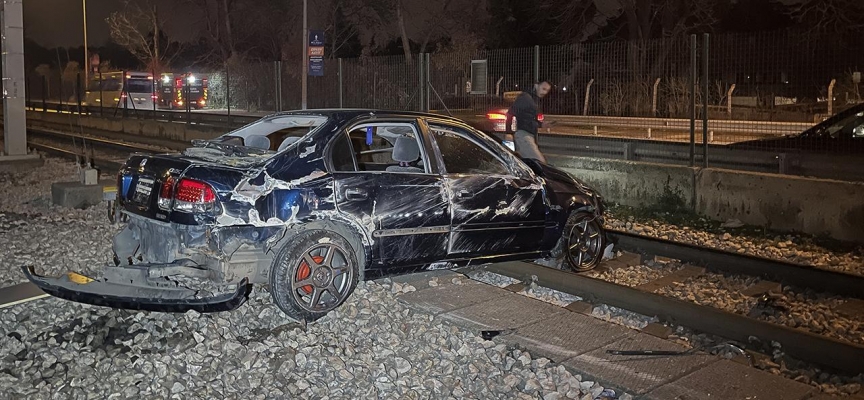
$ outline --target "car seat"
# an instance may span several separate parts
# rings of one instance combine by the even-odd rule
[[[259,135],[253,135],[245,138],[244,143],[246,147],[250,147],[265,150],[270,150],[270,146],[271,144],[269,138],[265,136]]]
[[[277,151],[281,151],[280,152],[301,139],[300,137],[296,137],[290,136],[283,139]]]
[[[397,137],[392,153],[392,159],[400,164],[386,167],[386,172],[405,172],[424,173],[423,169],[409,164],[416,162],[420,157],[420,151],[416,138],[405,136]]]

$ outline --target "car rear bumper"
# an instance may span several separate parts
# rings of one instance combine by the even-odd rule
[[[150,266],[110,267],[106,269],[105,277],[95,280],[73,273],[58,277],[48,277],[37,275],[32,266],[21,268],[27,278],[47,294],[67,300],[94,305],[125,309],[166,312],[184,312],[193,310],[204,313],[234,310],[244,303],[251,291],[251,286],[245,278],[238,284],[233,292],[224,293],[202,298],[197,296],[198,290],[179,286],[175,283],[162,277],[151,278],[148,272]]]

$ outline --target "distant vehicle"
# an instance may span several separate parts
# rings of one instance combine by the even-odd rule
[[[114,307],[163,311],[222,311],[241,306],[253,284],[268,284],[275,304],[293,319],[312,321],[323,316],[347,300],[359,280],[410,272],[508,260],[529,260],[547,256],[561,260],[563,268],[586,272],[611,252],[603,225],[605,203],[599,194],[576,177],[535,160],[522,158],[455,118],[413,112],[339,109],[298,111],[275,114],[211,140],[199,141],[181,154],[131,155],[118,173],[116,209],[128,222],[113,240],[114,265],[104,268],[103,276],[95,279],[72,273],[59,278],[41,277],[30,267],[23,272],[46,293],[74,301]],[[213,283],[236,286],[221,294],[210,292]]]
[[[780,137],[754,140],[732,144],[728,147],[772,151],[795,151],[809,153],[851,154],[864,155],[864,104],[859,104],[841,112],[810,128],[799,134]]]
[[[95,73],[90,79],[82,104],[91,107],[97,107],[101,106],[105,108],[119,108],[152,110],[156,96],[153,75],[145,72],[119,71]]]
[[[189,73],[177,74],[179,73],[162,73],[158,82],[158,104],[159,108],[175,109],[184,109],[188,106],[195,109],[202,109],[207,105],[208,97],[208,76]]]
[[[474,124],[476,129],[480,130],[487,133],[502,137],[505,145],[513,151],[515,147],[511,137],[504,137],[506,130],[506,120],[508,111],[510,106],[518,95],[523,92],[505,92],[503,98],[494,102],[492,106],[487,112],[482,122]],[[511,131],[516,132],[516,118],[514,117],[511,123]],[[540,112],[537,117],[538,121],[542,122],[545,116]]]

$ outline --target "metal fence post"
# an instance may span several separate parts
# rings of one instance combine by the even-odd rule
[[[338,88],[339,108],[344,108],[343,101],[343,77],[342,62],[342,58],[338,58]]]
[[[540,47],[539,45],[535,45],[534,52],[534,81],[535,83],[539,82],[540,78]]]
[[[42,78],[42,109],[43,113],[47,113],[47,90],[48,92],[47,84],[47,76],[43,75]]]
[[[103,90],[104,82],[102,77],[102,73],[100,70],[99,75],[99,89],[100,117],[104,117],[104,107]]]
[[[76,76],[76,94],[77,112],[80,114],[82,110],[81,89],[81,73],[77,71]]]
[[[424,81],[424,72],[423,53],[418,54],[418,74],[419,82],[418,89],[419,93],[418,100],[418,111],[424,111],[424,101],[425,97],[424,92],[425,85]]]
[[[29,78],[25,78],[25,110],[31,110],[33,109],[31,101],[32,98],[30,80],[32,80],[28,77]]]
[[[709,61],[709,34],[704,32],[703,37],[703,102],[704,106],[703,113],[703,147],[702,152],[703,164],[703,168],[708,168],[708,124],[709,118],[708,114],[709,110],[709,101],[708,97],[709,89],[708,77],[709,73],[708,65]]]
[[[62,68],[59,73],[59,101],[58,112],[62,112],[64,102],[63,101],[63,88],[64,84],[63,79],[63,73]]]
[[[231,124],[231,108],[230,85],[230,72],[228,67],[226,65],[225,74],[226,99],[227,115],[228,123]]]
[[[697,38],[695,34],[691,34],[691,47],[690,45],[691,55],[690,94],[690,160],[689,167],[695,167],[695,130],[696,108],[697,70],[698,72],[696,48],[697,42]]]
[[[590,91],[592,86],[594,82],[594,78],[591,78],[586,86],[585,99],[583,106],[583,115],[587,116],[588,114],[589,103],[590,97]]]
[[[158,95],[157,94],[157,84],[158,80],[154,68],[151,72],[153,78],[151,81],[151,97],[153,116],[152,114],[154,120],[157,118],[156,115]]]
[[[656,117],[657,115],[658,90],[659,84],[661,80],[661,78],[656,78],[656,79],[653,86],[652,101],[652,117]]]
[[[425,95],[425,111],[429,112],[431,108],[431,93],[433,88],[431,86],[431,78],[430,57],[430,53],[425,53],[425,81],[426,86]]]

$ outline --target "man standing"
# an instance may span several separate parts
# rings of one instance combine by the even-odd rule
[[[551,84],[544,79],[533,85],[532,90],[522,92],[511,106],[507,114],[506,123],[506,134],[513,136],[515,148],[516,152],[523,158],[533,158],[545,163],[546,159],[540,151],[536,139],[540,123],[537,118],[539,113],[537,104],[537,100],[547,95],[551,88]],[[512,119],[516,117],[516,130],[515,135],[512,131]]]

